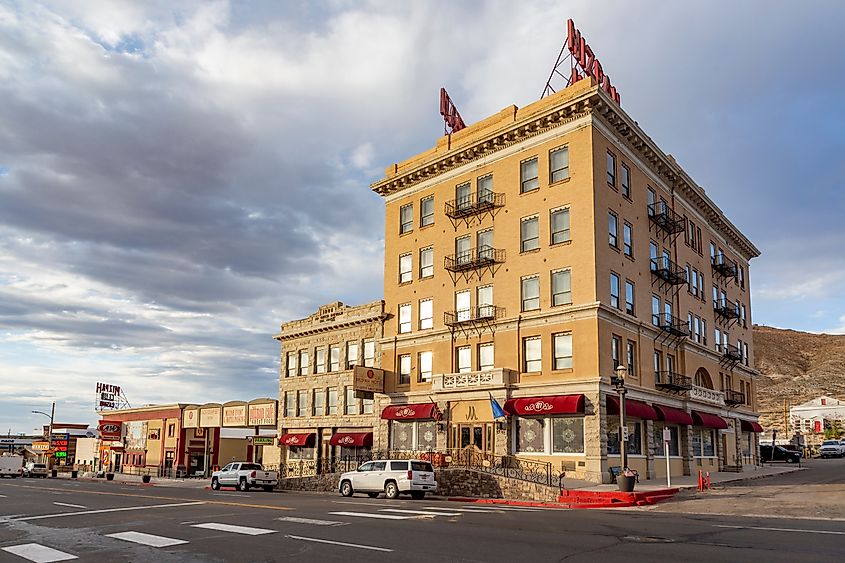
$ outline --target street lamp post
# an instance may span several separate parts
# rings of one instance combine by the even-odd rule
[[[47,437],[48,444],[52,445],[52,434],[54,421],[55,407],[55,402],[53,400],[50,415],[45,412],[33,410],[32,413],[36,414],[40,414],[48,417],[50,421],[49,424],[48,436]]]
[[[623,471],[627,469],[627,443],[628,439],[625,418],[625,398],[626,390],[624,386],[627,369],[624,365],[619,365],[615,370],[617,375],[611,377],[611,382],[614,386],[619,396],[620,433],[620,448],[621,468]]]

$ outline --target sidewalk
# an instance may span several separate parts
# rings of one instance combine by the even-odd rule
[[[170,487],[203,489],[209,486],[211,480],[204,478],[175,479],[152,477],[150,483],[143,483],[141,476],[116,473],[113,481],[108,481],[105,477],[101,478],[95,477],[95,474],[91,472],[86,472],[80,474],[76,480],[90,482],[114,483],[124,485]],[[72,480],[70,473],[59,473],[56,479]]]

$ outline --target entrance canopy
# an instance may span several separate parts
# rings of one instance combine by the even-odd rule
[[[653,407],[657,414],[659,419],[667,423],[683,425],[693,425],[693,420],[689,413],[681,409],[655,404]]]
[[[728,424],[724,419],[717,415],[693,410],[691,414],[695,426],[700,426],[718,429],[728,429]]]
[[[763,428],[758,422],[752,421],[741,420],[740,421],[741,430],[750,432],[761,433],[763,432]]]
[[[290,446],[313,446],[315,441],[315,433],[289,433],[282,436],[279,441],[279,445]]]
[[[625,403],[626,416],[648,420],[658,420],[658,416],[654,408],[648,404],[637,400],[627,399]],[[607,401],[608,415],[619,415],[619,398],[608,394]]]
[[[440,412],[436,403],[432,403],[397,405],[388,406],[382,411],[381,418],[389,420],[438,420],[440,417]]]
[[[573,395],[562,395],[524,398],[510,399],[506,401],[503,408],[507,413],[522,416],[534,416],[550,414],[580,414],[584,413],[584,406],[585,398],[583,394],[575,394]]]
[[[362,432],[360,433],[337,433],[331,436],[330,445],[334,446],[353,447],[367,447],[372,446],[373,440],[373,432]]]

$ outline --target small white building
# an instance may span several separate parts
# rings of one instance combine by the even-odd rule
[[[800,405],[790,407],[790,419],[791,431],[802,435],[808,445],[818,445],[823,439],[826,422],[829,424],[837,420],[841,427],[845,430],[845,401],[831,396],[824,395]]]

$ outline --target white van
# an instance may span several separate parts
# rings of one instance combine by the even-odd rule
[[[0,477],[8,477],[15,478],[23,475],[23,456],[14,454],[12,455],[0,455]]]
[[[413,499],[423,499],[426,492],[433,492],[437,487],[433,466],[428,461],[416,460],[373,460],[363,464],[355,471],[342,474],[339,480],[339,493],[347,497],[351,496],[356,492],[367,493],[371,498],[375,498],[383,491],[388,499],[396,499],[400,493],[409,493]]]

